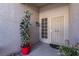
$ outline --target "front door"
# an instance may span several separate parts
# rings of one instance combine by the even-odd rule
[[[51,22],[51,40],[52,44],[64,45],[62,44],[66,43],[64,41],[64,16],[60,16],[56,17],[52,17]]]

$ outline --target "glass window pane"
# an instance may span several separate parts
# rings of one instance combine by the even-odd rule
[[[42,38],[47,38],[47,18],[43,18],[41,24],[42,25],[41,28],[42,28],[41,31]]]

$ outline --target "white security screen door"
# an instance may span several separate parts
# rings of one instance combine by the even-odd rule
[[[51,40],[52,44],[64,45],[62,44],[66,43],[64,41],[64,16],[60,16],[56,17],[53,17],[51,20]]]

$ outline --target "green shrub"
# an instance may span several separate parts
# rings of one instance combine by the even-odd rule
[[[64,46],[60,46],[59,51],[60,49],[60,53],[62,53],[66,56],[78,56],[79,54],[79,49],[68,47]]]

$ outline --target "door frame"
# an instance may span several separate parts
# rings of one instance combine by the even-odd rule
[[[39,37],[41,42],[49,44],[53,44],[51,40],[52,39],[51,36],[52,36],[51,33],[51,25],[52,27],[51,22],[51,18],[53,17],[42,17],[44,18],[48,18],[48,38],[46,39],[42,39],[41,36],[41,19],[43,18],[40,18],[39,23],[40,23],[39,32]],[[67,38],[69,38],[68,27],[68,15],[64,15],[64,38],[65,41],[70,39]],[[59,15],[62,16],[63,16],[63,15]],[[56,15],[55,17],[57,17]],[[66,25],[65,26],[65,24],[66,24]],[[65,43],[65,42],[64,41],[64,43]]]

